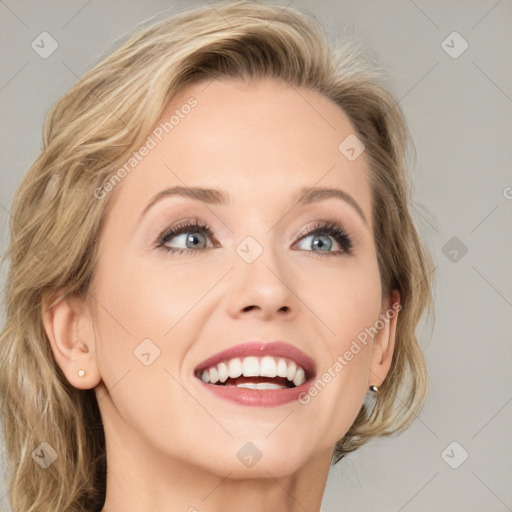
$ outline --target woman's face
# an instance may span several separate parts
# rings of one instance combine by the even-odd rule
[[[344,140],[355,132],[342,110],[319,94],[266,79],[254,85],[227,80],[187,86],[170,104],[145,144],[128,167],[131,171],[110,191],[112,202],[101,237],[97,271],[91,289],[95,318],[94,355],[102,381],[95,387],[106,428],[119,425],[162,454],[198,465],[220,475],[246,476],[249,469],[241,460],[248,455],[262,458],[250,468],[251,475],[287,475],[321,454],[330,454],[334,443],[347,431],[357,415],[369,384],[383,381],[382,356],[371,337],[364,344],[360,334],[375,324],[381,312],[381,289],[372,229],[371,201],[367,162],[352,139]],[[248,378],[205,384],[201,378],[237,369],[236,354],[248,373],[253,363],[267,354],[253,349],[219,356],[224,364],[210,372],[207,360],[224,350],[252,342],[266,343],[283,341],[259,369],[262,373],[282,372],[284,358],[286,378]],[[301,401],[293,389],[280,389],[293,371],[292,360],[305,366],[307,382],[301,386]],[[308,190],[335,189],[341,193],[310,196],[310,202],[299,199]],[[246,383],[274,382],[276,389],[259,390],[236,386]],[[317,379],[324,381],[317,394],[306,392]],[[183,194],[164,193],[178,186]],[[388,336],[388,325],[377,335]]]

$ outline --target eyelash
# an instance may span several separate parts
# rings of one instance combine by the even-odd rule
[[[309,236],[317,234],[322,234],[331,236],[338,242],[343,249],[342,251],[328,251],[324,252],[313,251],[309,251],[321,257],[328,256],[338,256],[349,255],[352,253],[353,243],[351,238],[343,227],[335,223],[329,222],[320,222],[300,233],[295,243],[296,243]],[[202,224],[197,219],[190,221],[185,221],[163,232],[158,238],[154,248],[160,248],[169,253],[180,254],[187,252],[200,252],[193,249],[173,248],[165,245],[169,240],[182,234],[188,233],[205,232],[211,240],[213,237],[213,233],[210,227],[207,223]]]

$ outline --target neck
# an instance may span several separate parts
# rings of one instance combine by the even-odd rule
[[[228,504],[236,504],[235,509],[247,512],[260,512],[264,510],[276,510],[287,512],[319,512],[329,470],[332,450],[327,450],[309,461],[291,474],[275,477],[268,468],[264,470],[253,467],[251,478],[229,477],[233,473],[228,466],[222,474],[217,474],[204,467],[162,452],[138,434],[119,416],[108,395],[101,401],[107,453],[107,475],[106,498],[102,512],[146,512],[157,510],[164,512],[180,510],[188,512],[216,512],[225,511]],[[232,463],[241,464],[236,458]],[[205,467],[208,458],[205,453]]]

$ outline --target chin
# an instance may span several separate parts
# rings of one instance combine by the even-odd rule
[[[284,436],[276,436],[272,441],[265,439],[265,435],[260,434],[250,438],[238,438],[232,439],[222,447],[218,446],[212,450],[211,446],[204,449],[208,454],[208,459],[212,462],[208,466],[209,471],[224,477],[229,473],[229,477],[233,479],[260,478],[267,478],[271,475],[276,478],[291,475],[303,467],[313,455],[311,453],[305,438],[301,440]]]

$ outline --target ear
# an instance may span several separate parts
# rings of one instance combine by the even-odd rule
[[[368,386],[373,385],[380,386],[388,373],[391,365],[395,344],[395,337],[398,314],[401,308],[400,301],[400,296],[398,290],[393,290],[390,295],[387,305],[383,310],[379,318],[380,322],[376,322],[376,327],[381,327],[375,336],[372,344]]]
[[[89,389],[95,387],[101,379],[95,356],[95,342],[92,316],[83,300],[74,296],[58,295],[66,292],[61,288],[52,298],[59,297],[53,304],[48,300],[43,300],[42,318],[45,330],[50,342],[51,348],[55,359],[70,384],[79,389]],[[79,376],[79,370],[85,370],[84,376]]]

